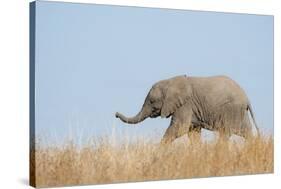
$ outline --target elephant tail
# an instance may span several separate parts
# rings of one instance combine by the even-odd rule
[[[251,104],[249,103],[247,107],[247,109],[248,109],[250,113],[255,126],[257,133],[258,138],[260,136],[260,132],[256,122],[254,114],[252,108]]]

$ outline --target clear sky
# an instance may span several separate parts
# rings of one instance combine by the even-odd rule
[[[137,125],[127,125],[114,117],[116,110],[128,116],[136,114],[140,109],[147,93],[152,85],[157,81],[178,75],[197,76],[227,75],[239,83],[246,92],[252,104],[258,125],[264,132],[273,133],[273,16],[238,14],[160,9],[67,3],[36,1],[36,79],[35,83],[36,99],[36,137],[49,137],[57,141],[69,136],[80,141],[93,136],[101,136],[112,132],[112,128],[116,132],[132,136],[156,136],[160,138],[169,124],[170,120],[158,118],[154,119],[148,119]]]

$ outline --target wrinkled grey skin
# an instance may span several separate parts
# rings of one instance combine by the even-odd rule
[[[136,116],[128,118],[117,112],[115,116],[124,122],[130,124],[136,124],[144,120],[149,117],[154,118],[160,116],[163,118],[167,118],[171,117],[170,125],[166,131],[161,142],[162,144],[170,143],[177,138],[185,134],[190,134],[195,133],[200,134],[202,128],[214,131],[219,131],[221,136],[224,138],[228,138],[231,134],[235,134],[247,138],[252,136],[252,128],[248,113],[247,111],[249,110],[254,122],[256,129],[258,130],[254,117],[250,103],[243,89],[231,79],[225,76],[201,77],[196,77],[178,76],[169,79],[160,81],[153,85],[147,96],[140,112]]]

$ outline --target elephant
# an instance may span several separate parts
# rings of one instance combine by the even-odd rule
[[[252,125],[250,119],[250,114],[254,125],[259,136],[259,131],[249,99],[243,89],[233,80],[227,76],[191,77],[184,75],[180,75],[168,79],[162,80],[154,84],[150,90],[139,113],[132,117],[127,117],[116,111],[115,117],[129,124],[136,124],[144,120],[149,117],[154,118],[161,116],[161,118],[171,118],[170,124],[165,133],[161,141],[161,144],[168,144],[187,133],[190,137],[194,134],[200,136],[202,128],[212,131],[217,131],[223,138],[228,139],[233,134],[240,136],[247,139],[253,136],[252,129]]]

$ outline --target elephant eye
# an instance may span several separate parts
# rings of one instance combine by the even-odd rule
[[[150,99],[150,103],[154,103],[156,101],[154,99]]]

